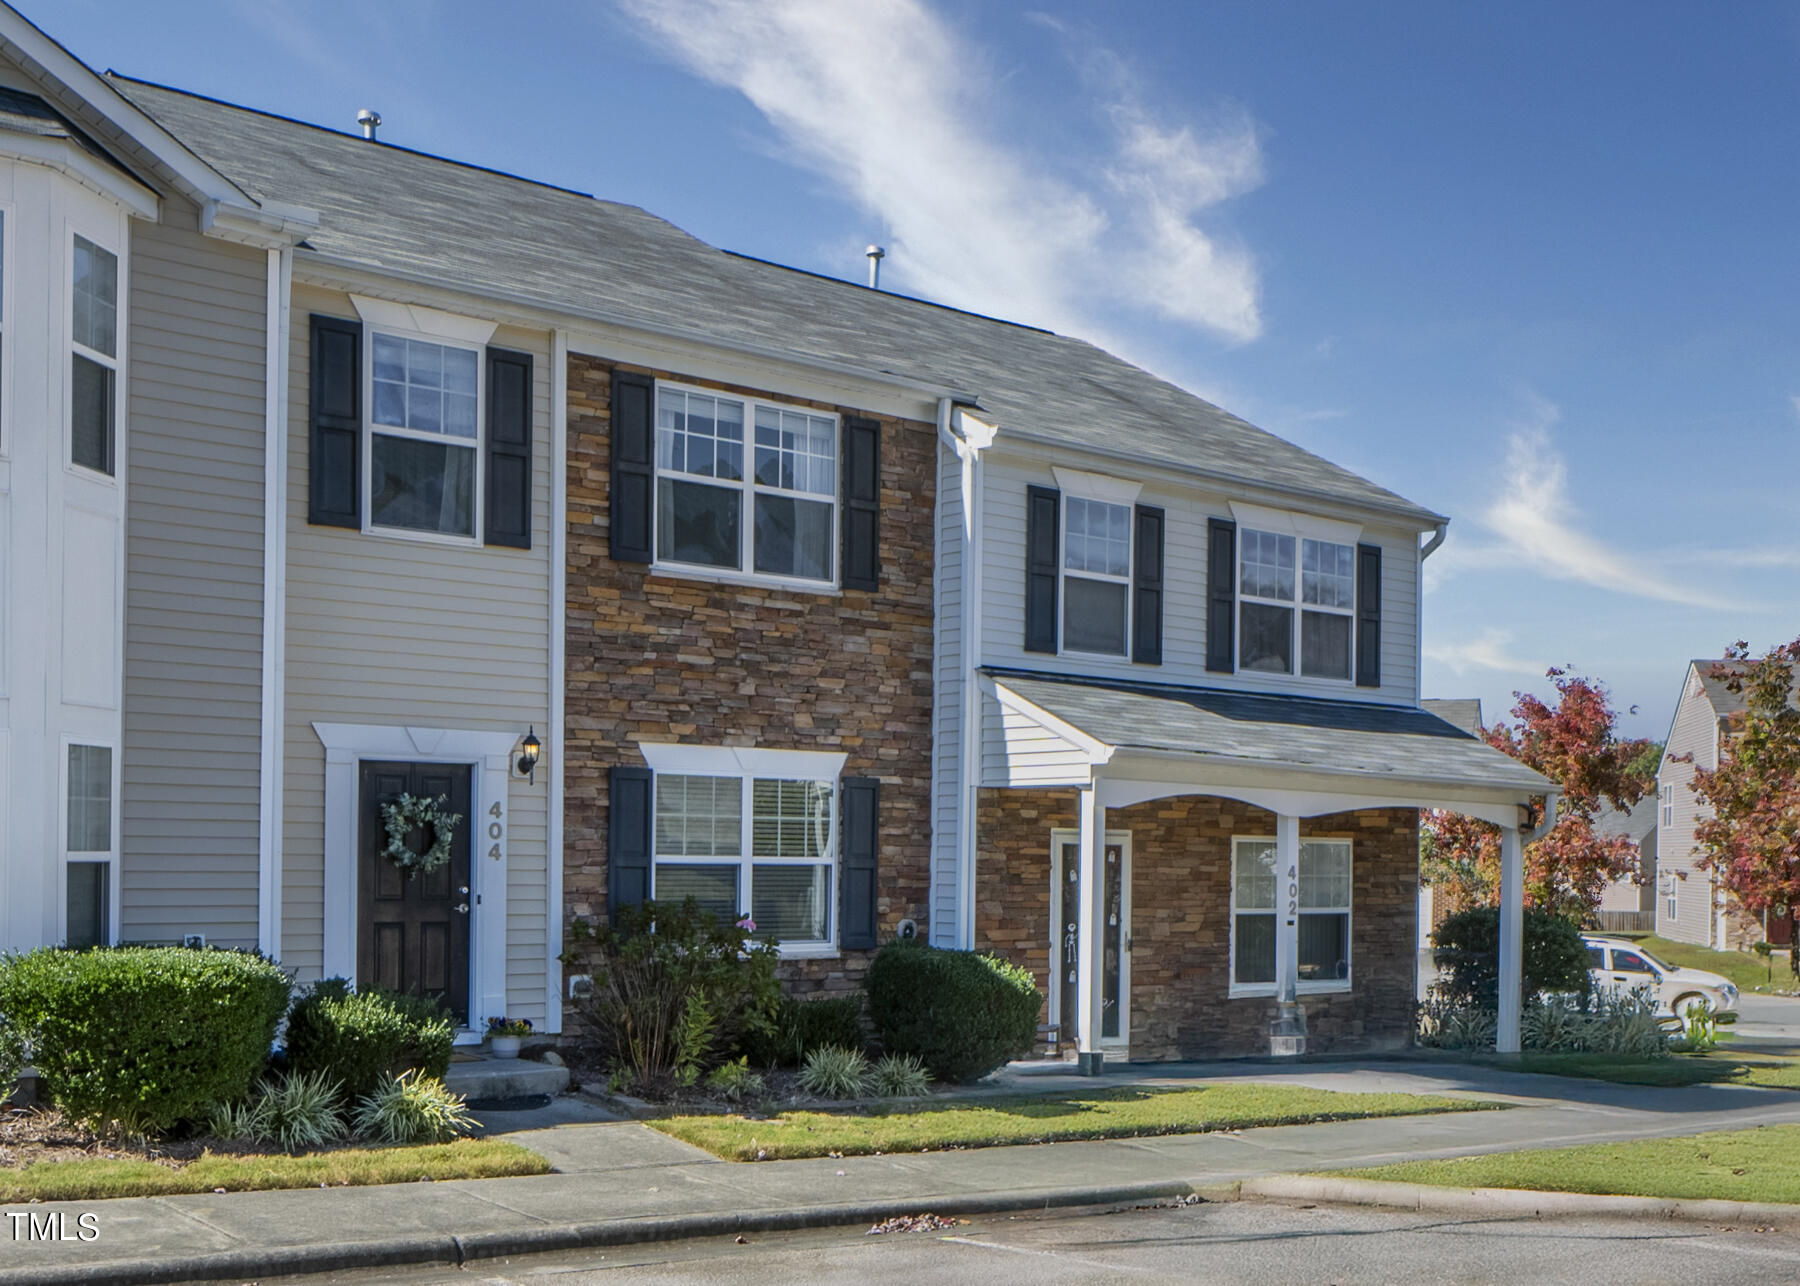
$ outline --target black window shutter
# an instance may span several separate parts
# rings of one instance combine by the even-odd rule
[[[1052,488],[1029,486],[1027,500],[1025,637],[1024,650],[1054,654],[1057,650],[1058,631],[1057,624],[1060,566],[1060,492]]]
[[[312,315],[310,370],[309,523],[361,529],[361,486],[360,447],[362,434],[360,365],[362,352],[362,323],[323,315]]]
[[[845,778],[841,784],[841,869],[842,901],[839,934],[841,946],[847,949],[873,949],[877,944],[877,876],[879,845],[879,780],[872,778]]]
[[[1162,664],[1162,629],[1164,534],[1164,509],[1139,504],[1135,509],[1135,546],[1132,623],[1132,660],[1136,663],[1158,665]]]
[[[646,375],[622,371],[614,371],[611,396],[611,468],[609,544],[612,559],[647,564],[654,558],[655,476],[654,380]]]
[[[842,502],[840,572],[842,588],[874,592],[879,589],[880,569],[879,543],[881,478],[880,455],[880,427],[876,420],[859,417],[844,417],[840,442]]]
[[[1234,668],[1234,640],[1237,574],[1235,544],[1236,524],[1228,519],[1209,519],[1207,640],[1206,669],[1213,672],[1232,672]]]
[[[1356,655],[1355,684],[1360,687],[1380,687],[1381,617],[1381,547],[1359,543],[1358,552],[1356,598]]]
[[[532,355],[490,347],[487,351],[487,467],[485,506],[485,543],[527,549],[531,548],[531,475],[533,380]]]
[[[608,867],[608,912],[616,923],[619,908],[650,900],[651,892],[653,802],[653,772],[646,767],[612,766],[609,775]]]

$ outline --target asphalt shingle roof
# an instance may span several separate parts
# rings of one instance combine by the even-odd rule
[[[1554,787],[1538,773],[1424,709],[1409,707],[1176,686],[1110,683],[997,669],[989,671],[997,683],[1102,742],[1119,748],[1185,752],[1228,759],[1375,776],[1543,792]]]
[[[1658,799],[1655,790],[1641,798],[1629,811],[1609,806],[1595,818],[1593,828],[1596,834],[1603,836],[1623,836],[1640,842],[1657,828]]]
[[[898,296],[721,251],[641,209],[234,106],[108,73],[118,90],[251,196],[317,210],[321,227],[306,243],[315,252],[380,272],[452,282],[473,293],[521,301],[555,313],[691,328],[722,340],[873,370],[975,395],[983,415],[1002,429],[1068,445],[1385,510],[1426,527],[1441,517],[1080,340]]]
[[[1480,700],[1475,698],[1463,699],[1439,699],[1423,699],[1421,705],[1427,710],[1473,736],[1479,736],[1483,728]]]

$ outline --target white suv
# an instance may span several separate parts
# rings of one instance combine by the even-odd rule
[[[1596,990],[1626,992],[1645,985],[1652,989],[1660,1014],[1679,1015],[1695,1001],[1707,1000],[1716,1015],[1735,1015],[1739,993],[1734,983],[1720,975],[1705,971],[1668,965],[1630,940],[1583,934],[1589,957],[1590,973]]]

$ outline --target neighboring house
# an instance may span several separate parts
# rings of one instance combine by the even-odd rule
[[[562,925],[650,897],[692,897],[780,939],[792,985],[853,987],[878,946],[899,936],[1002,952],[1033,969],[1046,990],[1045,1041],[1098,1060],[1401,1045],[1410,1031],[1418,809],[1452,807],[1503,826],[1516,908],[1521,805],[1549,783],[1419,704],[1420,571],[1446,520],[1079,341],[724,253],[637,209],[88,69],[0,7],[0,84],[43,107],[0,151],[60,147],[57,169],[22,156],[13,169],[70,196],[3,188],[6,395],[40,400],[9,467],[7,692],[59,691],[62,707],[9,709],[11,799],[38,804],[0,863],[16,891],[4,943],[187,938],[261,947],[311,978],[331,973],[443,994],[470,1028],[501,1011],[562,1029]],[[403,792],[445,797],[463,818],[450,868],[407,882],[381,856],[381,805]],[[80,230],[53,202],[97,199],[92,185],[119,190]],[[39,646],[16,622],[43,619],[80,644]],[[516,764],[528,729],[544,743],[534,770]]]
[[[1732,720],[1746,709],[1745,698],[1729,688],[1729,662],[1697,658],[1689,663],[1658,772],[1658,877],[1656,887],[1656,932],[1662,936],[1724,950],[1743,950],[1764,939],[1785,946],[1791,934],[1791,922],[1786,916],[1747,910],[1722,887],[1714,875],[1702,868],[1695,836],[1697,824],[1707,814],[1691,787],[1696,766],[1710,770],[1718,765],[1721,746],[1730,734]]]
[[[1622,810],[1610,806],[1596,818],[1593,829],[1601,837],[1621,836],[1631,840],[1638,846],[1639,870],[1637,879],[1624,878],[1610,882],[1604,890],[1597,912],[1598,928],[1608,932],[1654,932],[1658,930],[1656,905],[1661,887],[1658,869],[1658,822],[1661,806],[1658,794],[1644,795],[1631,809]]]

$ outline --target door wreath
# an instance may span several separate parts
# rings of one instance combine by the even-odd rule
[[[456,825],[462,820],[461,815],[442,811],[440,806],[447,804],[447,796],[417,797],[404,793],[380,808],[387,840],[383,855],[412,878],[436,870],[450,860]],[[411,847],[407,840],[413,831],[428,831],[431,845],[422,852]]]

